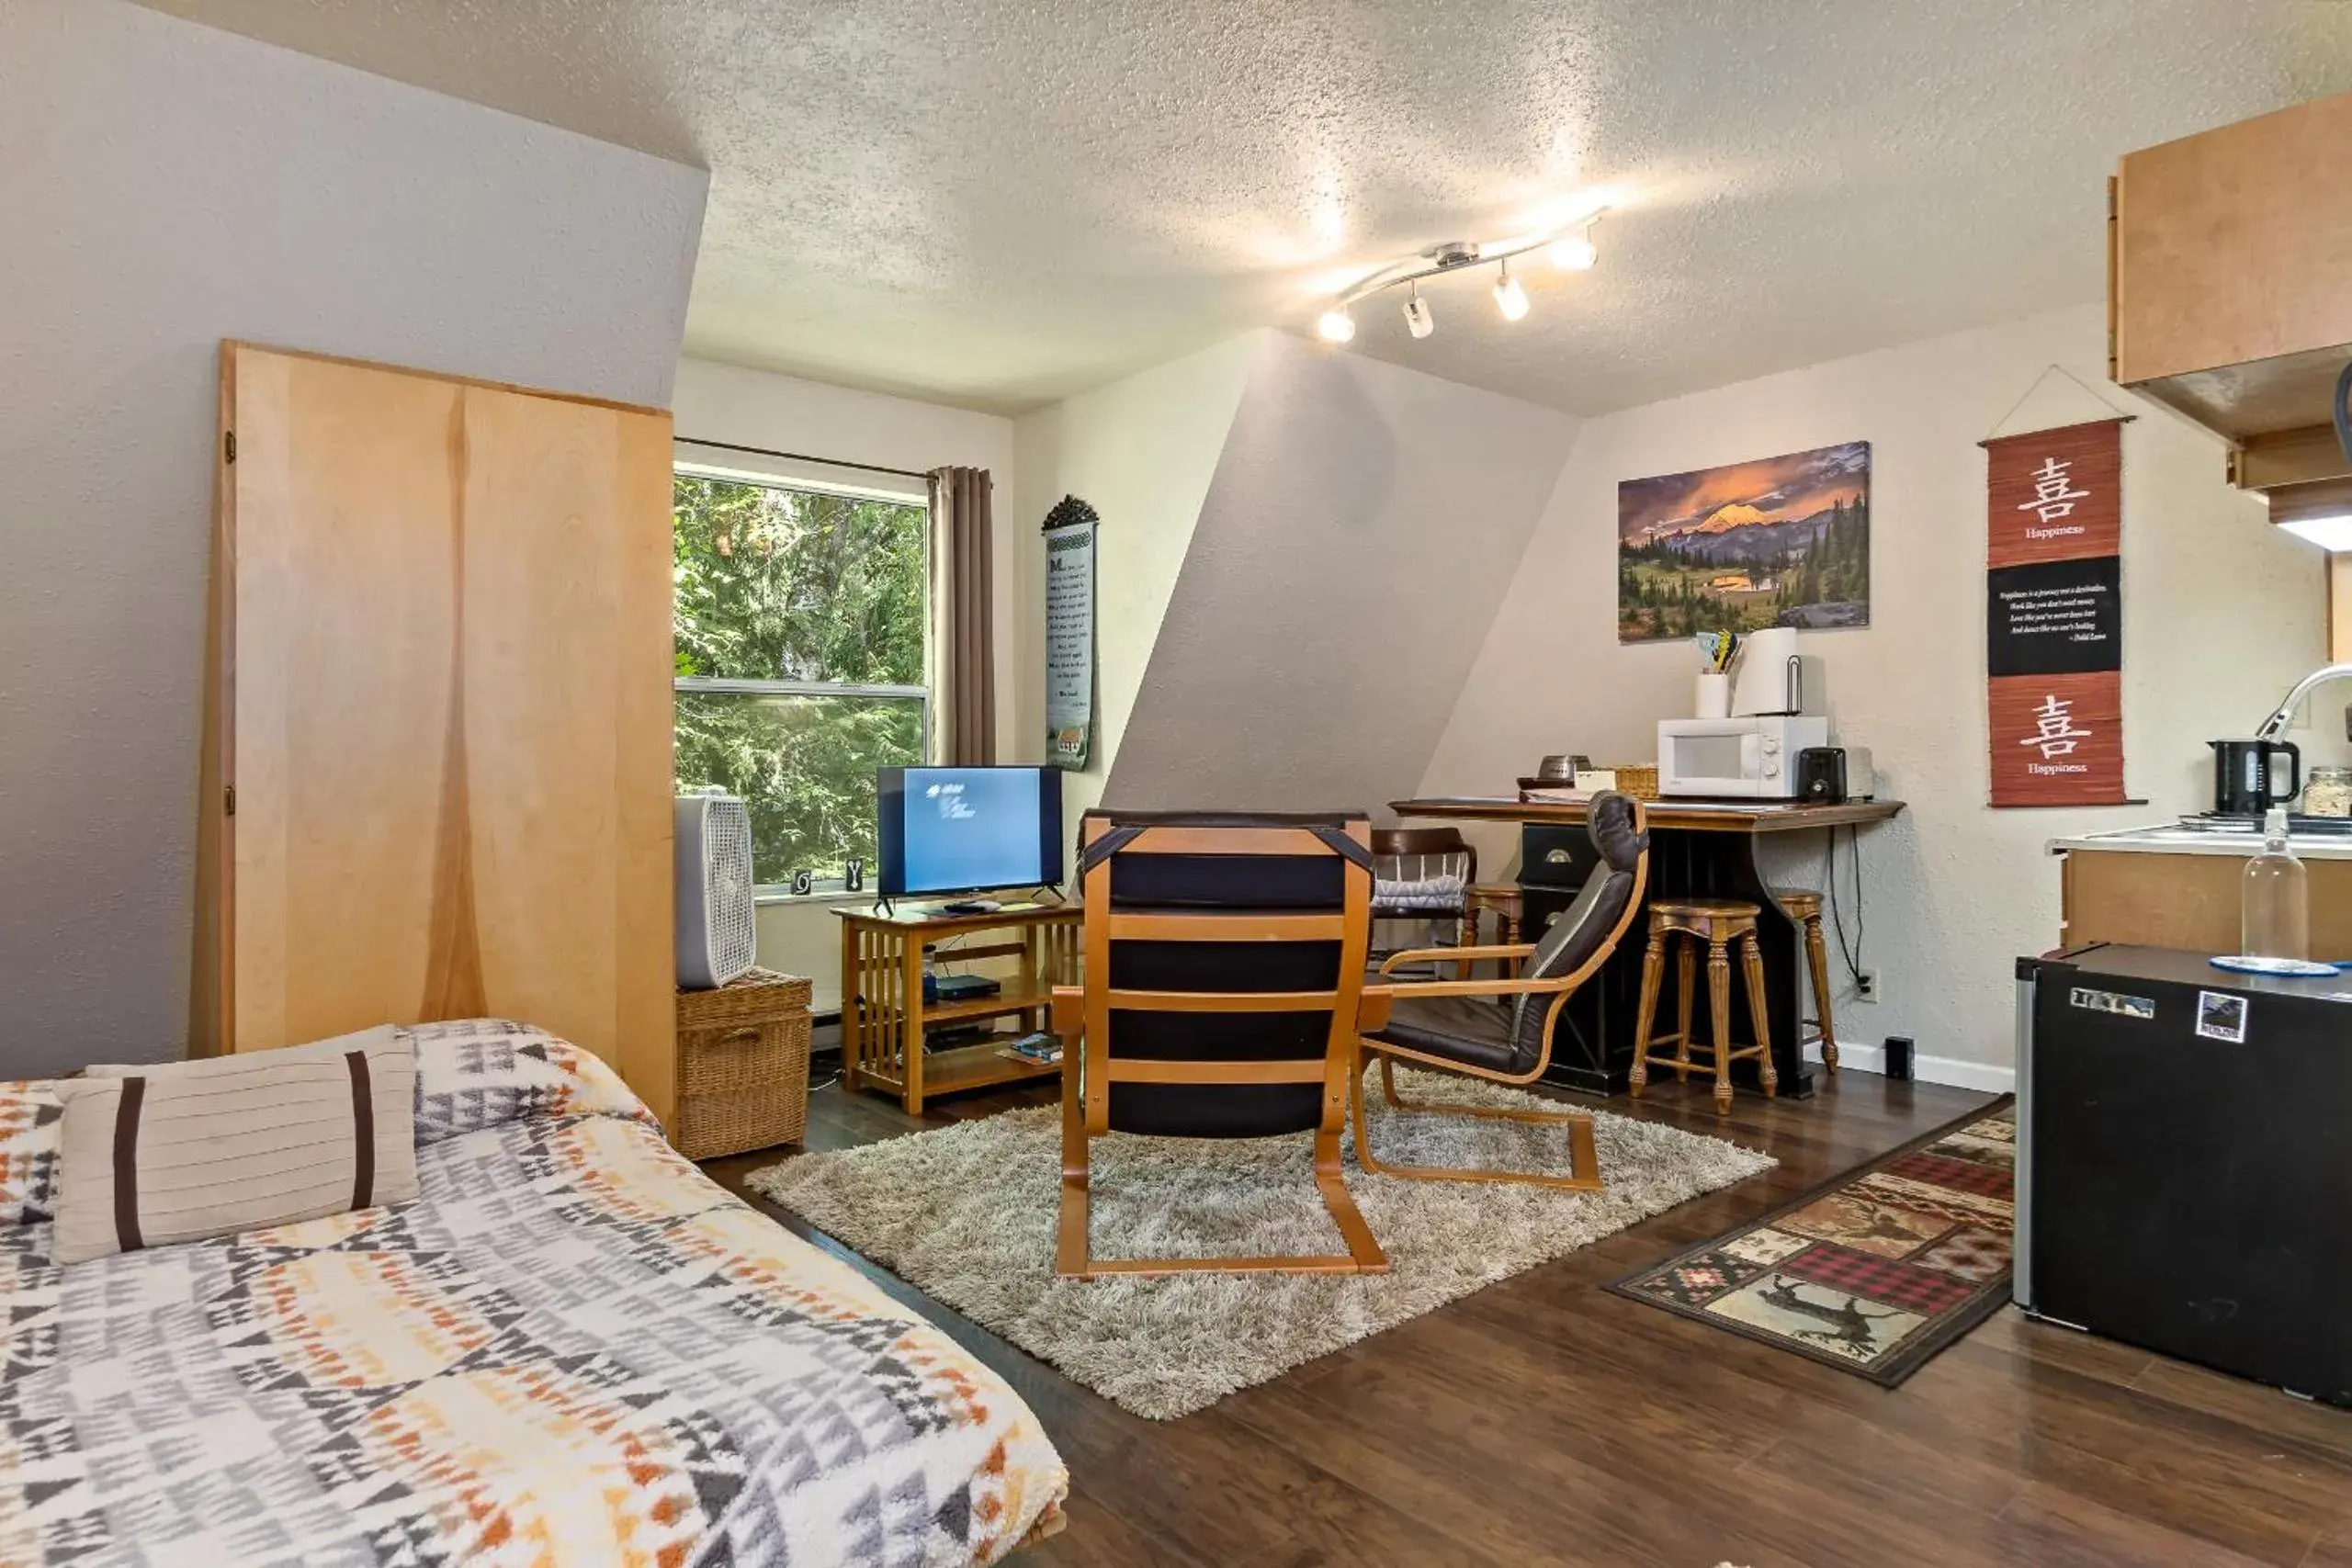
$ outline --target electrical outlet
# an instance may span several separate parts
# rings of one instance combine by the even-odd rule
[[[1883,1000],[1876,972],[1865,970],[1857,974],[1855,977],[1856,998],[1860,1002],[1876,1004]]]

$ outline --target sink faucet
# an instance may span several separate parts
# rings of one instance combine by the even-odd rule
[[[2319,686],[2337,679],[2352,679],[2352,663],[2337,663],[2324,667],[2306,676],[2294,686],[2277,709],[2256,733],[2255,739],[2266,741],[2278,739],[2286,732],[2291,723],[2295,709],[2308,694]],[[2347,725],[2352,727],[2352,712],[2347,712]]]

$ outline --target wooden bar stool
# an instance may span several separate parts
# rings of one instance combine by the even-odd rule
[[[1649,938],[1643,968],[1634,1055],[1629,1090],[1637,1099],[1646,1085],[1650,1065],[1672,1069],[1679,1081],[1687,1081],[1691,1066],[1693,954],[1700,944],[1706,948],[1714,1056],[1714,1098],[1718,1114],[1728,1112],[1732,1101],[1731,1062],[1756,1056],[1766,1096],[1777,1095],[1777,1073],[1770,1050],[1764,975],[1757,934],[1759,907],[1741,900],[1654,900],[1650,907]],[[1654,1040],[1652,1030],[1668,944],[1678,937],[1678,1029],[1664,1040]],[[1739,948],[1754,1042],[1735,1051],[1730,1043],[1730,949]],[[1676,1046],[1672,1056],[1653,1055],[1653,1047],[1669,1041]]]
[[[1493,943],[1504,946],[1519,944],[1523,908],[1520,885],[1514,884],[1473,884],[1467,890],[1467,941],[1474,945],[1487,944],[1484,916],[1493,914],[1498,932]],[[1498,959],[1494,962],[1498,976],[1505,978],[1515,977],[1518,966],[1515,960]],[[1466,967],[1468,974],[1475,974],[1477,964],[1474,959]]]
[[[1519,885],[1513,884],[1474,884],[1467,889],[1467,904],[1473,942],[1484,942],[1484,934],[1478,928],[1482,915],[1490,911],[1496,916],[1499,931],[1498,941],[1502,945],[1515,944],[1520,942],[1519,929],[1522,915],[1522,896]]]
[[[1804,927],[1804,938],[1816,1018],[1801,1021],[1799,1049],[1816,1041],[1820,1043],[1826,1072],[1835,1076],[1839,1063],[1831,1010],[1831,989],[1823,928],[1823,895],[1808,889],[1777,889],[1773,895],[1786,913]],[[1810,1021],[1816,1032],[1804,1035],[1801,1025]]]

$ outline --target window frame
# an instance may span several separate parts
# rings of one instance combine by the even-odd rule
[[[694,459],[682,450],[694,443],[680,441],[673,444],[673,475],[805,493],[823,494],[921,508],[927,517],[922,537],[922,615],[925,671],[932,670],[933,624],[932,540],[929,492],[881,484],[847,482],[821,476],[828,471],[817,466],[780,465],[774,469]],[[844,697],[920,702],[918,766],[931,759],[933,738],[933,692],[929,684],[904,685],[732,677],[673,676],[673,693],[719,695]],[[850,893],[841,874],[815,878],[810,894],[794,894],[789,883],[756,883],[752,890],[755,903],[809,903],[826,899],[870,897],[871,887]]]

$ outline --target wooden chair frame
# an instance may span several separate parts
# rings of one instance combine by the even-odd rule
[[[1517,1182],[1571,1191],[1599,1191],[1604,1185],[1595,1153],[1591,1115],[1580,1111],[1544,1111],[1486,1107],[1443,1107],[1409,1102],[1397,1093],[1393,1064],[1401,1061],[1509,1086],[1522,1086],[1540,1078],[1549,1066],[1554,1031],[1568,998],[1610,960],[1644,908],[1649,857],[1645,847],[1637,863],[1627,903],[1606,939],[1585,962],[1569,974],[1548,979],[1521,979],[1515,972],[1534,951],[1534,942],[1393,953],[1380,967],[1384,979],[1397,964],[1440,957],[1503,960],[1514,972],[1504,977],[1382,985],[1367,989],[1365,1012],[1376,1016],[1357,1039],[1358,1059],[1350,1074],[1351,1111],[1358,1161],[1367,1172],[1411,1179]],[[1393,1165],[1379,1160],[1371,1148],[1363,1079],[1376,1058],[1380,1068],[1382,1093],[1390,1109],[1399,1114],[1455,1116],[1566,1126],[1571,1156],[1569,1175]],[[1385,1023],[1395,1000],[1436,997],[1549,997],[1537,1060],[1527,1071],[1514,1074],[1469,1065],[1368,1036]],[[1646,833],[1646,807],[1635,799],[1634,829]]]
[[[1359,1031],[1373,1026],[1363,978],[1370,932],[1371,873],[1351,864],[1344,868],[1344,908],[1337,912],[1119,910],[1111,906],[1109,855],[1084,872],[1083,986],[1054,988],[1052,1025],[1062,1039],[1062,1158],[1056,1274],[1067,1278],[1211,1272],[1385,1273],[1389,1262],[1344,1184],[1340,1144]],[[1321,1083],[1321,1116],[1313,1134],[1316,1185],[1349,1250],[1330,1255],[1094,1259],[1089,1236],[1091,1140],[1109,1132],[1109,1089],[1114,1082],[1257,1085]],[[1334,941],[1341,945],[1334,988],[1309,992],[1183,992],[1114,989],[1109,985],[1111,943],[1114,941]],[[1113,1058],[1108,1048],[1113,1010],[1206,1012],[1324,1010],[1331,1017],[1320,1056],[1232,1062]],[[1306,828],[1148,825],[1116,853],[1331,855],[1340,853]],[[1089,847],[1115,824],[1090,818],[1083,840]],[[1348,834],[1369,852],[1368,827],[1356,822]]]

